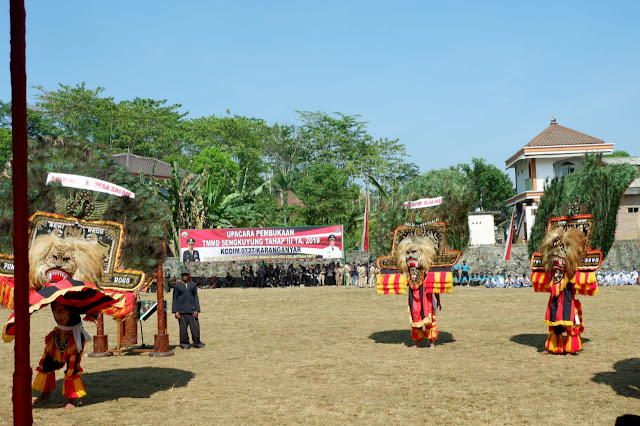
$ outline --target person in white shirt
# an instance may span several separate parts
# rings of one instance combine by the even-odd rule
[[[505,280],[505,284],[507,288],[511,288],[515,286],[515,281],[510,274],[508,276],[507,274],[507,279]]]
[[[633,285],[638,284],[638,271],[634,268],[630,273],[631,284]]]
[[[607,272],[604,278],[605,284],[607,286],[613,285],[614,283],[614,281],[611,272]]]
[[[336,241],[336,238],[334,234],[328,236],[329,242],[329,246],[325,247],[322,254],[323,258],[342,258],[342,250],[335,245]]]
[[[525,282],[524,278],[525,276],[523,275],[522,277],[518,277],[516,280],[516,287],[520,288],[525,286]]]
[[[490,288],[494,288],[497,287],[498,281],[496,276],[492,276],[490,279]]]
[[[532,283],[528,275],[523,275],[524,279],[524,286],[527,287],[531,287],[532,285]]]

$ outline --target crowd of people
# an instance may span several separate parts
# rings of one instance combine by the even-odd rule
[[[457,264],[452,267],[453,283],[454,286],[484,286],[488,288],[512,288],[531,287],[530,272],[521,275],[501,273],[497,274],[477,273],[471,273],[469,265],[464,260],[462,265]],[[635,267],[630,271],[623,271],[619,272],[607,271],[608,272],[598,271],[596,275],[599,286],[628,285],[633,285],[640,284],[638,281],[639,274]]]
[[[339,262],[331,262],[327,264],[318,264],[309,266],[299,265],[295,267],[292,263],[287,267],[271,264],[260,265],[254,270],[254,266],[243,266],[240,272],[240,277],[233,277],[229,271],[224,277],[213,276],[209,277],[189,277],[201,289],[211,289],[240,286],[247,288],[286,287],[301,286],[356,286],[361,288],[368,287],[375,287],[379,271],[373,263],[367,264],[363,263],[355,264],[347,262],[344,266]],[[178,281],[178,278],[167,278],[165,290],[170,291]],[[156,292],[156,285],[155,281],[147,287],[146,291]]]
[[[307,267],[301,264],[296,267],[292,264],[287,267],[270,264],[261,265],[254,271],[253,266],[243,266],[241,272],[242,287],[255,287],[259,288],[272,287],[315,286],[332,286],[351,285],[361,287],[375,287],[378,271],[373,263],[368,265],[363,263],[351,265],[348,261],[344,266],[339,262],[332,262],[328,263],[311,265]]]
[[[228,288],[236,286],[261,288],[270,287],[319,286],[337,286],[376,287],[379,271],[374,263],[366,264],[362,263],[354,264],[346,263],[344,267],[339,263],[332,262],[328,264],[318,264],[307,267],[300,265],[296,267],[292,264],[285,268],[279,265],[267,264],[259,266],[255,271],[252,266],[243,266],[239,278],[233,277],[229,271],[224,277],[191,277],[199,289],[205,289]],[[472,273],[469,266],[465,262],[452,266],[453,286],[484,286],[488,288],[517,288],[532,287],[530,273],[516,274],[499,273],[495,274],[476,272]],[[630,271],[597,271],[598,286],[631,285],[639,284],[639,272],[635,268]],[[169,279],[165,290],[170,291],[178,280],[178,278]],[[156,285],[154,281],[145,291],[156,292]]]
[[[640,284],[638,281],[639,275],[638,271],[634,267],[630,272],[625,271],[615,272],[610,271],[604,272],[599,271],[596,275],[599,287],[600,286],[627,285],[633,285]]]

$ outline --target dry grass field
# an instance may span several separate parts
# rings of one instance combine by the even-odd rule
[[[341,288],[239,289],[201,290],[201,327],[206,349],[179,349],[177,320],[169,318],[170,341],[176,356],[156,359],[145,355],[123,355],[106,358],[82,358],[88,394],[73,412],[64,412],[60,376],[52,399],[33,410],[36,424],[128,424],[134,425],[197,424],[348,424],[611,424],[623,413],[640,414],[640,323],[639,318],[640,286],[604,287],[596,297],[581,297],[586,325],[584,351],[574,357],[539,355],[548,330],[542,321],[548,296],[524,289],[454,288],[454,293],[442,296],[443,310],[438,320],[441,333],[437,350],[412,347],[405,296],[377,295],[373,289]],[[0,344],[0,424],[11,424],[11,390],[13,366],[13,344]],[[35,369],[43,348],[43,339],[53,326],[49,309],[32,315],[31,365]],[[144,323],[145,343],[152,343],[156,324],[156,316]],[[114,323],[109,319],[106,326],[112,348],[116,337]],[[10,312],[0,310],[0,320],[4,321]],[[156,295],[142,295],[148,300]]]

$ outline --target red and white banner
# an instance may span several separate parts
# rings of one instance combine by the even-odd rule
[[[118,196],[126,196],[131,198],[135,198],[135,194],[127,189],[109,182],[93,178],[77,175],[57,173],[48,173],[46,184],[52,183],[58,183],[66,187],[96,191]]]
[[[509,226],[507,233],[507,238],[505,242],[505,250],[503,254],[503,260],[510,260],[510,255],[512,244],[512,234],[515,215],[516,210],[514,206]]]
[[[292,259],[301,258],[341,259],[343,255],[343,225],[338,225],[326,226],[294,227],[248,228],[213,229],[195,230],[180,230],[180,254],[182,262],[196,258],[201,261],[258,260]],[[189,254],[189,242],[192,238],[193,252]]]
[[[443,197],[439,197],[435,198],[426,198],[408,202],[404,203],[405,208],[409,208],[412,209],[430,207],[436,206],[442,204],[443,200]]]
[[[362,242],[361,246],[363,251],[369,251],[369,194],[367,193],[365,209],[364,218],[364,225],[363,229]]]

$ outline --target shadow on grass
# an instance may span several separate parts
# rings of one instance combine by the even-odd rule
[[[79,406],[86,406],[111,401],[115,401],[121,398],[148,398],[155,393],[175,388],[185,387],[191,379],[195,377],[194,372],[171,368],[147,367],[136,368],[118,369],[96,372],[85,372],[82,376],[88,394],[80,400]],[[40,402],[33,408],[59,408],[65,405],[66,399],[61,394],[63,378],[56,381],[56,390],[51,392],[51,399]]]
[[[549,334],[521,334],[510,337],[510,339],[512,342],[536,348],[539,352],[543,352],[545,349],[545,344]],[[583,337],[582,340],[583,345],[591,340]]]
[[[408,347],[416,345],[411,338],[411,329],[404,329],[402,330],[391,330],[376,332],[368,337],[376,342],[374,343],[389,344],[403,344]],[[437,346],[455,342],[455,340],[451,333],[440,331],[436,343]]]
[[[640,358],[631,358],[616,362],[613,366],[616,372],[605,372],[597,373],[591,380],[596,383],[608,384],[618,395],[633,398],[640,399]]]

